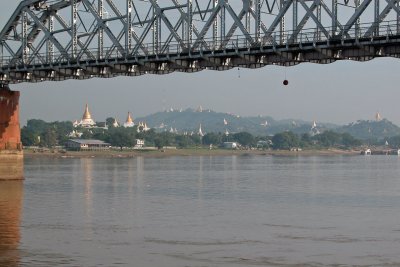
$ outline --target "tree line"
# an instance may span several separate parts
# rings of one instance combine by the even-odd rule
[[[224,133],[208,133],[201,137],[196,134],[189,135],[166,132],[157,132],[153,129],[146,132],[138,131],[137,127],[128,128],[120,127],[112,127],[110,124],[108,129],[100,128],[93,128],[89,129],[81,128],[74,128],[71,122],[46,122],[42,120],[29,120],[26,125],[21,130],[21,138],[24,146],[35,146],[51,148],[57,146],[64,146],[67,141],[72,138],[68,135],[75,130],[81,133],[80,139],[95,139],[104,141],[116,147],[133,147],[136,143],[136,139],[141,139],[145,141],[146,146],[152,146],[160,148],[167,146],[174,146],[180,148],[185,148],[207,146],[222,147],[225,142],[237,142],[242,148],[254,148],[288,150],[295,148],[311,149],[334,148],[348,149],[360,146],[366,142],[355,138],[347,133],[340,133],[329,130],[319,134],[313,135],[306,133],[299,135],[289,131],[278,133],[272,136],[255,136],[247,132],[240,132],[227,135]],[[396,136],[388,139],[390,146],[396,148],[400,146],[400,136]]]

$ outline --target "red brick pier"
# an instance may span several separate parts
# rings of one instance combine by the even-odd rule
[[[20,134],[19,115],[19,99],[20,93],[16,91],[12,91],[6,86],[2,86],[0,89],[0,180],[17,180],[23,178],[23,154]]]

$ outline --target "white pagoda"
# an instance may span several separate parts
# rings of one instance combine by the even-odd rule
[[[204,134],[202,130],[202,125],[200,124],[198,132],[198,135],[202,137],[204,136]]]
[[[79,122],[77,121],[74,122],[73,125],[75,127],[91,128],[95,126],[96,124],[92,117],[88,107],[88,104],[86,104],[85,110],[81,120]]]
[[[113,127],[115,128],[120,127],[120,125],[117,119],[115,118],[114,117]]]
[[[379,112],[377,112],[375,116],[375,120],[378,122],[382,120],[382,118]]]

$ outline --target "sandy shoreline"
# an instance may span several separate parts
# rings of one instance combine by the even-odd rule
[[[148,157],[162,157],[185,156],[264,156],[323,156],[346,155],[359,155],[361,151],[335,150],[314,150],[292,151],[285,151],[267,150],[263,151],[259,150],[235,150],[215,149],[211,150],[205,149],[178,149],[172,150],[142,151],[120,151],[116,150],[104,151],[66,151],[68,152],[50,151],[41,152],[30,150],[24,150],[24,157],[27,158],[46,157],[55,158],[123,158]]]

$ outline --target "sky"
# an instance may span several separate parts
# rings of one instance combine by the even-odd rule
[[[95,120],[102,121],[111,116],[116,117],[121,121],[125,121],[128,110],[136,118],[169,108],[196,108],[200,105],[204,108],[246,116],[268,115],[276,119],[301,119],[311,121],[345,124],[361,119],[374,119],[375,113],[379,111],[382,116],[400,125],[399,101],[400,97],[398,71],[400,67],[400,60],[392,58],[380,58],[365,62],[341,61],[326,65],[305,63],[292,67],[267,66],[256,70],[236,69],[221,72],[213,71],[204,71],[196,73],[174,73],[166,75],[146,75],[138,77],[120,77],[109,79],[95,79],[80,81],[73,80],[32,84],[27,83],[11,85],[11,89],[21,91],[20,108],[21,123],[24,125],[28,119],[42,119],[48,121],[59,121],[80,119],[87,103]],[[0,11],[0,27],[2,28],[20,1],[2,0],[2,7]],[[287,77],[289,86],[283,86],[282,82]]]

